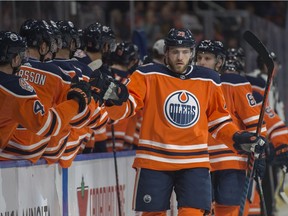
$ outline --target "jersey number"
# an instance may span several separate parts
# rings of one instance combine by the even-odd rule
[[[251,105],[249,106],[253,106],[252,107],[256,105],[256,102],[252,94],[248,93],[246,96],[249,104]]]
[[[268,105],[265,109],[266,114],[271,118],[273,118],[275,116],[274,112],[273,112],[271,107],[269,106]]]
[[[44,107],[39,100],[37,100],[34,102],[34,106],[33,110],[35,114],[39,113],[40,112],[42,116],[43,116],[45,112]]]

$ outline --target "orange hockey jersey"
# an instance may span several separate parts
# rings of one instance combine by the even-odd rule
[[[90,138],[92,132],[88,126],[87,126],[93,113],[94,113],[95,107],[98,107],[98,105],[92,98],[91,102],[82,113],[80,113],[71,120],[70,125],[62,135],[61,134],[57,137],[53,138],[49,141],[48,146],[45,150],[42,157],[50,164],[58,161],[61,166],[65,168],[69,167],[76,156],[81,146],[85,140]],[[79,80],[89,81],[89,76],[91,75],[92,71],[88,66],[80,62],[75,59],[55,59],[51,62],[58,66],[61,70],[65,72],[70,71],[69,76],[73,77],[77,76]]]
[[[48,109],[41,103],[32,86],[31,86],[23,79],[17,76],[7,74],[0,72],[0,123],[0,153],[4,155],[6,154],[3,150],[7,145],[9,139],[10,139],[18,124],[20,124],[40,136],[44,137],[55,136],[70,122],[71,118],[77,114],[79,106],[77,102],[73,100],[66,101],[53,108]],[[15,156],[10,159],[20,159],[17,157],[18,151]],[[12,153],[14,150],[14,146],[10,146]]]
[[[268,139],[273,145],[276,148],[283,144],[288,144],[288,128],[285,124],[281,119],[270,106],[267,105],[265,110],[265,114],[264,119],[267,124],[267,131]],[[262,104],[263,98],[263,96],[258,92],[254,91],[253,94],[257,102],[257,103]]]
[[[245,130],[252,132],[256,132],[256,129],[259,117],[260,111],[260,105],[257,104],[252,94],[252,88],[250,84],[245,77],[238,74],[227,73],[221,75],[222,90],[227,104],[227,108],[230,112],[234,123],[237,124],[240,129]],[[211,166],[212,171],[218,170],[229,169],[241,169],[245,170],[247,167],[247,156],[238,154],[236,154],[227,147],[224,143],[220,143],[211,136],[209,138],[209,151]],[[266,127],[264,122],[261,129],[262,135],[266,136]]]
[[[208,149],[208,130],[214,137],[223,141],[232,149],[232,135],[240,129],[233,123],[230,115],[227,109],[221,88],[221,84],[219,76],[215,71],[198,66],[189,66],[184,74],[176,74],[163,65],[155,64],[148,64],[138,68],[131,76],[127,86],[130,94],[128,101],[119,106],[106,107],[107,112],[112,119],[120,119],[128,117],[132,115],[137,111],[143,108],[143,119],[136,156],[134,162],[133,167],[147,168],[157,170],[177,170],[189,168],[202,167],[210,168]]]
[[[82,50],[77,50],[74,55],[74,58],[90,67],[93,72],[93,73],[97,73],[101,72],[101,73],[106,73],[107,71],[107,69],[105,69],[105,72],[104,71],[103,63],[101,58],[99,59],[93,60]],[[100,108],[104,109],[100,112],[102,113],[100,123],[97,123],[97,126],[93,127],[91,127],[94,133],[94,137],[91,137],[91,140],[93,140],[94,144],[97,145],[97,142],[103,142],[107,140],[106,128],[106,124],[108,120],[107,116],[107,114],[105,110],[105,107],[104,106]],[[89,147],[94,147],[93,143],[91,141]],[[96,119],[93,119],[91,125],[95,123],[94,120]]]
[[[269,100],[266,105],[264,119],[266,123],[267,129],[267,133],[268,139],[273,145],[276,148],[281,145],[287,145],[288,143],[288,129],[284,122],[281,119],[269,105]],[[262,76],[258,77],[257,75],[256,77],[247,75],[246,78],[248,79],[252,86],[253,91],[253,95],[257,103],[262,104],[264,92],[265,91],[266,83]],[[261,213],[260,200],[258,193],[255,193],[254,201],[250,204],[249,213],[252,215],[260,215]]]
[[[130,118],[129,119],[129,123],[128,121],[127,128],[125,133],[124,142],[124,148],[127,149],[136,149],[138,145],[139,141],[139,136],[142,123],[143,119],[143,115],[142,110],[138,110],[135,115]]]
[[[70,77],[62,72],[56,65],[51,64],[51,62],[44,63],[37,60],[29,59],[28,62],[21,66],[20,71],[16,74],[21,77],[25,80],[31,85],[32,85],[41,101],[44,105],[49,108],[54,106],[66,100],[67,93],[70,88]],[[3,151],[8,155],[10,154],[13,155],[17,154],[19,158],[20,157],[25,155],[24,159],[28,159],[35,162],[40,158],[48,144],[50,138],[48,137],[44,139],[43,136],[38,136],[32,131],[22,127],[23,126],[19,126],[11,138],[7,148]],[[5,157],[1,157],[2,160],[5,160]],[[11,144],[11,148],[8,148],[10,144]],[[58,134],[60,135],[63,131]]]

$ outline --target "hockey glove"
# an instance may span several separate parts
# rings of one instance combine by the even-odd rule
[[[122,103],[127,101],[129,96],[128,90],[126,86],[126,85],[123,84],[115,80],[109,85],[109,87],[107,91],[106,91],[104,96],[103,98],[105,101],[105,106],[110,106],[115,105],[119,106],[123,104]]]
[[[78,77],[75,76],[72,80],[70,90],[68,91],[67,98],[68,100],[72,99],[76,100],[79,104],[79,108],[78,113],[81,113],[91,101],[91,95],[90,84],[83,80],[79,81]]]
[[[265,154],[261,154],[259,158],[255,159],[254,164],[254,178],[260,177],[260,179],[263,179],[265,174],[266,168],[266,161]]]
[[[280,166],[285,165],[288,167],[288,146],[287,144],[283,144],[281,145],[276,148],[275,147],[275,152],[274,157],[273,164],[278,165]]]
[[[248,153],[254,152],[256,157],[263,153],[265,148],[265,144],[266,140],[262,137],[258,137],[253,133],[252,133],[245,131],[238,131],[233,135],[234,147],[240,154],[245,153],[247,154]]]
[[[103,97],[113,79],[103,74],[98,70],[99,71],[95,71],[91,77],[89,82],[91,86],[91,94],[95,101],[99,101],[100,104],[104,103],[103,102]]]

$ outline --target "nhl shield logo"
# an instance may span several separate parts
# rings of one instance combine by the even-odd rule
[[[200,110],[199,103],[197,99],[193,94],[189,92],[184,90],[174,92],[168,96],[164,104],[164,113],[166,118],[169,123],[176,127],[181,128],[187,128],[191,127],[196,124],[199,119],[200,114]]]

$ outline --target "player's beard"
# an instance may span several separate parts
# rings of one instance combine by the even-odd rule
[[[169,66],[172,71],[179,74],[183,74],[186,70],[188,66],[188,61],[186,64],[182,65],[178,65],[174,63],[168,58],[167,61],[168,59],[168,64]]]

